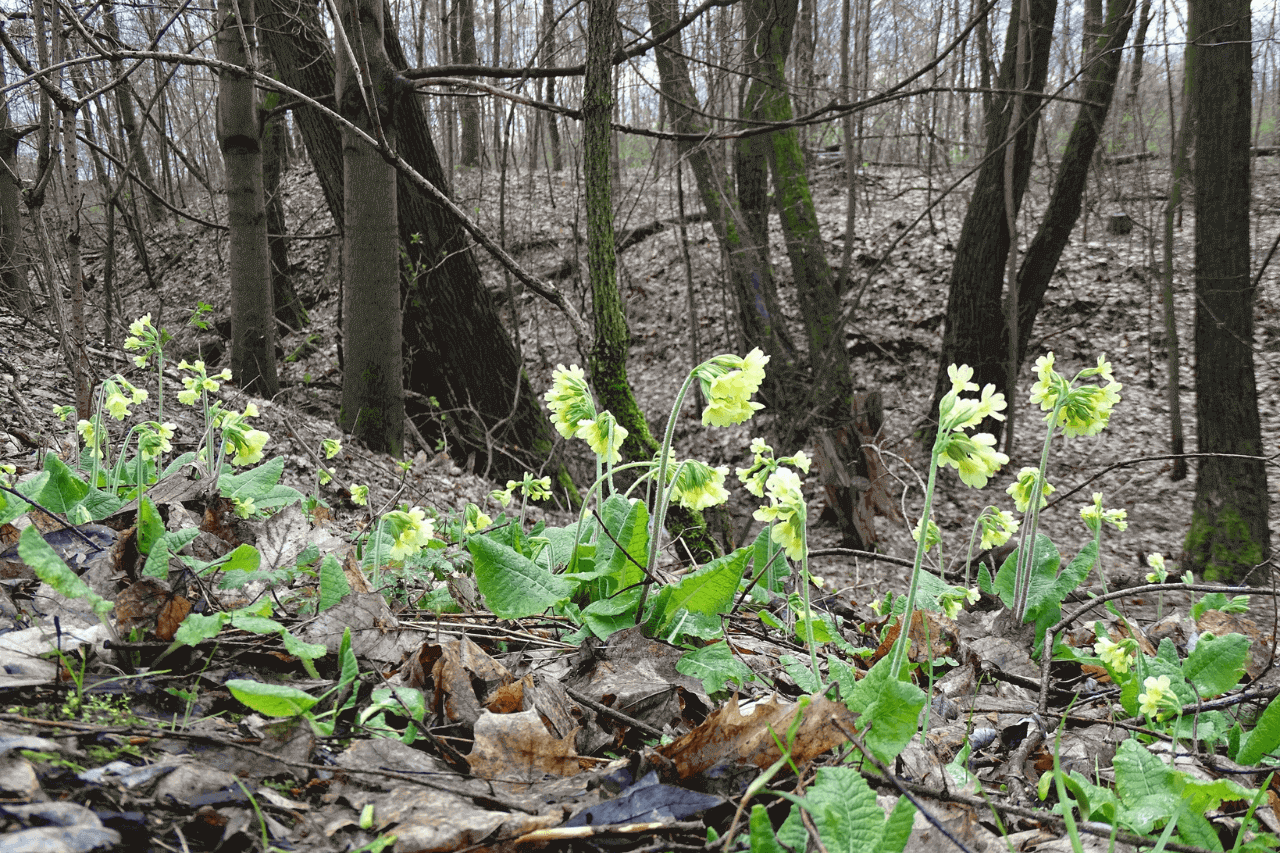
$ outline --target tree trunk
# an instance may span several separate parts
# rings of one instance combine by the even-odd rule
[[[289,271],[288,236],[280,178],[287,165],[287,120],[282,113],[266,121],[262,136],[264,198],[271,270],[273,304],[277,320],[295,330],[300,329],[309,322],[306,310],[294,287]],[[275,76],[273,62],[263,62],[264,72]]]
[[[992,382],[1001,391],[1009,387],[1007,338],[997,332],[1006,324],[1002,311],[1003,268],[1009,252],[1010,238],[1006,209],[1004,157],[999,153],[1009,131],[1013,89],[1018,78],[1028,83],[1018,100],[1022,107],[1015,123],[1012,202],[1015,214],[1019,207],[1030,176],[1043,91],[1047,75],[1056,0],[1030,0],[1027,65],[1022,74],[1017,74],[1018,15],[1012,14],[991,112],[987,114],[987,158],[979,172],[958,241],[950,281],[942,350],[933,399],[929,408],[930,417],[936,416],[938,403],[951,386],[947,371],[949,364],[967,364],[974,369],[973,381],[981,386]],[[1001,421],[988,418],[979,429],[999,437],[1002,431]],[[932,435],[927,435],[925,447],[932,443]]]
[[[143,139],[134,108],[134,90],[129,80],[124,77],[123,60],[113,59],[110,63],[112,77],[122,82],[115,89],[115,96],[121,127],[128,142],[128,168],[136,173],[139,180],[151,190],[157,189],[150,161],[143,147]],[[119,29],[113,0],[103,0],[103,32],[112,40],[119,40]],[[152,222],[158,223],[163,219],[165,211],[158,197],[151,192],[139,189],[140,195],[144,198]]]
[[[1263,453],[1253,359],[1253,303],[1256,289],[1250,271],[1250,227],[1251,21],[1249,0],[1190,0],[1189,33],[1192,102],[1195,113],[1195,317],[1197,442],[1200,453],[1258,456]],[[1198,458],[1196,491],[1184,566],[1212,581],[1243,581],[1252,569],[1271,558],[1267,481],[1264,460],[1210,456]]]
[[[468,91],[461,99],[460,109],[461,117],[460,162],[465,167],[479,167],[483,152],[483,138],[480,103],[474,92]],[[456,62],[466,65],[474,65],[479,62],[475,37],[475,0],[456,0],[455,7],[459,35]]]
[[[28,315],[32,309],[30,293],[27,285],[25,260],[21,251],[21,225],[19,205],[21,187],[18,176],[17,147],[25,131],[11,125],[8,98],[0,102],[0,302],[21,315]],[[3,52],[0,52],[0,88],[7,84]]]
[[[405,412],[402,376],[403,365],[396,215],[396,172],[377,149],[344,127],[343,140],[345,219],[343,254],[343,335],[344,363],[340,421],[343,429],[354,434],[372,449],[398,457],[402,454]],[[384,0],[342,0],[340,6],[345,43],[339,32],[335,97],[341,116],[394,151],[396,141],[393,114],[398,105],[393,70],[383,45]]]
[[[526,470],[550,470],[557,479],[564,471],[552,458],[553,432],[523,369],[521,358],[503,327],[489,291],[485,288],[466,234],[450,212],[401,175],[397,183],[398,235],[411,267],[426,271],[411,282],[402,280],[405,309],[403,324],[406,389],[412,392],[406,411],[426,438],[444,437],[460,461],[476,457],[480,473],[500,479],[518,479]],[[270,4],[272,14],[260,29],[275,59],[282,81],[310,96],[322,99],[332,88],[334,62],[313,7],[297,0],[259,0]],[[301,107],[295,115],[336,223],[343,228],[340,134],[335,123],[316,111]],[[402,157],[429,182],[447,192],[449,186],[422,110],[408,101],[393,114]],[[385,48],[394,68],[408,67],[395,32],[386,33]],[[450,416],[443,424],[429,401],[433,396]],[[285,56],[306,58],[303,64],[290,64]]]
[[[1024,362],[1034,323],[1062,253],[1081,212],[1082,198],[1094,152],[1104,126],[1115,91],[1123,48],[1133,17],[1132,0],[1108,0],[1106,19],[1089,55],[1089,67],[1079,96],[1082,101],[1063,155],[1054,189],[1038,230],[1025,255],[1018,274],[1018,341],[1019,365]]]
[[[235,382],[244,390],[268,399],[279,391],[276,367],[271,271],[267,231],[257,99],[252,77],[225,71],[219,74],[218,99],[218,142],[225,164],[228,225],[230,230],[231,319],[232,323],[231,368]],[[255,65],[255,24],[252,0],[220,0],[218,9],[220,24],[216,38],[218,59],[237,66]]]
[[[746,347],[758,347],[772,358],[760,396],[770,405],[781,408],[794,390],[786,378],[797,376],[796,354],[784,328],[766,249],[757,243],[742,214],[720,143],[710,141],[702,144],[684,138],[678,142],[681,155],[686,158],[693,173],[700,198],[711,221],[727,264],[728,282],[736,302],[737,317]],[[655,50],[662,95],[666,100],[673,131],[684,134],[706,133],[712,128],[700,112],[678,33]],[[647,0],[652,29],[663,32],[675,24],[677,16],[674,0]]]

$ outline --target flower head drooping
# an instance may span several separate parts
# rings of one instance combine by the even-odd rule
[[[1115,404],[1119,402],[1122,385],[1114,380],[1111,364],[1100,355],[1096,367],[1083,369],[1071,383],[1054,370],[1053,354],[1049,353],[1036,360],[1038,380],[1032,387],[1030,398],[1033,403],[1038,403],[1042,410],[1050,412],[1046,419],[1051,419],[1055,408],[1061,403],[1055,426],[1062,426],[1065,436],[1094,435],[1106,427]],[[1091,383],[1075,386],[1076,381],[1098,376],[1105,384],[1101,385]]]
[[[142,459],[148,461],[156,459],[160,455],[172,451],[172,446],[170,440],[175,434],[176,426],[172,423],[159,423],[152,420],[139,426],[138,436],[139,454]]]
[[[981,537],[980,548],[987,550],[1004,545],[1019,528],[1020,523],[1008,510],[1000,510],[988,506],[979,517],[978,521],[981,531]]]
[[[526,471],[521,481],[509,480],[505,489],[497,490],[490,492],[489,497],[504,507],[509,506],[514,492],[519,490],[527,500],[546,500],[552,498],[551,487],[551,480],[549,476],[538,478]]]
[[[1094,646],[1094,652],[1103,662],[1107,666],[1118,674],[1127,673],[1131,667],[1132,660],[1130,647],[1134,641],[1123,641],[1119,643],[1111,641],[1099,622],[1095,627],[1096,639]]]
[[[468,535],[478,532],[490,526],[493,522],[491,517],[486,514],[475,504],[468,503],[464,509],[464,533]]]
[[[1170,573],[1162,554],[1156,552],[1148,555],[1147,562],[1152,571],[1146,574],[1146,579],[1148,583],[1163,583],[1168,578]]]
[[[202,394],[215,392],[221,387],[218,380],[227,381],[231,379],[231,371],[226,369],[213,376],[208,375],[205,363],[201,359],[189,364],[185,359],[179,362],[178,369],[188,371],[191,375],[181,377],[184,390],[178,393],[178,400],[185,405],[194,405]]]
[[[688,459],[678,465],[670,467],[669,471],[675,472],[674,483],[674,497],[676,501],[690,510],[697,511],[721,504],[728,500],[728,494],[724,487],[724,483],[729,470],[726,466],[712,467],[698,460]]]
[[[594,419],[596,415],[596,409],[582,368],[575,364],[567,368],[560,364],[553,372],[553,385],[543,396],[551,411],[551,421],[563,437],[572,439],[577,433],[581,422]]]
[[[426,517],[424,510],[417,506],[409,510],[394,510],[382,516],[383,530],[395,539],[388,557],[394,561],[402,561],[416,554],[432,540],[434,533],[434,520]]]
[[[924,546],[925,553],[941,543],[941,535],[940,530],[934,521],[931,518],[928,522]],[[921,523],[918,522],[912,532],[913,541],[920,542]]]
[[[139,368],[146,367],[150,358],[161,351],[162,345],[168,338],[167,334],[157,330],[152,324],[150,312],[132,322],[129,328],[130,333],[123,345],[126,350],[135,350],[140,351],[140,355],[134,356],[134,362]]]
[[[326,459],[331,459],[341,452],[342,446],[340,440],[326,438],[322,440],[322,448]]]
[[[1090,531],[1096,535],[1100,532],[1102,523],[1106,522],[1114,526],[1117,530],[1122,532],[1127,529],[1127,511],[1122,509],[1104,509],[1102,505],[1103,493],[1092,493],[1092,503],[1084,505],[1080,510],[1080,514]]]
[[[86,450],[98,459],[103,458],[103,444],[105,437],[105,431],[100,429],[96,418],[92,420],[79,419],[76,429],[84,441]]]
[[[758,437],[751,440],[750,448],[754,457],[751,465],[746,468],[736,468],[736,475],[750,493],[760,498],[764,497],[766,484],[769,476],[782,465],[791,465],[806,474],[810,472],[811,460],[802,450],[789,457],[774,458],[774,450],[763,439]]]
[[[988,433],[969,435],[964,432],[988,417],[998,420],[1004,420],[1003,411],[1007,405],[1003,394],[996,392],[994,385],[989,384],[982,389],[980,398],[960,397],[961,392],[978,390],[980,386],[970,381],[974,370],[967,365],[952,365],[947,369],[953,387],[939,403],[939,431],[935,446],[938,462],[942,465],[950,465],[958,470],[962,481],[975,488],[983,488],[994,473],[1010,460],[1006,455],[994,450],[996,439]]]
[[[369,485],[353,484],[350,488],[350,494],[352,502],[358,505],[363,506],[367,505]]]
[[[1146,677],[1143,683],[1144,691],[1138,697],[1140,711],[1150,718],[1155,716],[1162,707],[1169,707],[1175,705],[1177,700],[1171,688],[1171,678],[1167,675]]]
[[[104,407],[111,416],[117,420],[122,420],[130,415],[129,406],[145,401],[148,395],[146,390],[138,388],[122,378],[118,377],[113,380],[108,380],[103,384],[104,398]]]
[[[221,429],[228,453],[234,453],[231,463],[238,466],[257,464],[262,459],[264,446],[271,436],[263,431],[249,428],[247,421],[259,414],[255,404],[250,401],[242,413],[230,412],[221,413],[217,420],[217,426]]]
[[[1019,512],[1026,512],[1031,503],[1032,496],[1039,473],[1038,468],[1022,467],[1015,482],[1006,489],[1007,493],[1012,496]],[[1047,496],[1054,492],[1055,488],[1046,479],[1042,485],[1041,494],[1037,508],[1042,510],[1047,504]]]
[[[761,404],[750,400],[751,396],[756,393],[765,375],[764,367],[771,358],[756,347],[744,357],[728,354],[719,355],[698,366],[694,371],[709,402],[701,418],[704,425],[725,426],[737,424],[749,419],[757,411],[765,407]]]
[[[628,434],[627,430],[617,422],[613,415],[606,410],[599,413],[593,418],[579,421],[576,435],[588,443],[592,450],[606,462],[615,465],[622,461],[620,449]]]
[[[779,468],[768,477],[766,489],[770,504],[756,510],[753,515],[758,521],[773,522],[771,539],[784,549],[789,559],[798,560],[802,557],[805,545],[804,530],[806,515],[806,506],[801,489],[800,477],[788,468]]]

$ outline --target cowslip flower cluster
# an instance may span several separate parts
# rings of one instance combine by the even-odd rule
[[[1119,402],[1122,385],[1114,380],[1111,364],[1105,360],[1105,356],[1099,356],[1096,366],[1082,370],[1071,383],[1054,370],[1054,354],[1050,352],[1036,360],[1038,381],[1032,386],[1031,401],[1039,404],[1042,410],[1050,412],[1046,417],[1046,422],[1054,419],[1053,411],[1058,411],[1055,426],[1062,426],[1065,436],[1094,435],[1106,427],[1115,404]],[[1098,376],[1106,385],[1089,383],[1074,388],[1075,381]]]
[[[138,435],[139,457],[145,461],[151,461],[163,454],[172,451],[170,439],[175,435],[176,425],[172,423],[161,423],[154,421],[148,421],[139,426]]]
[[[953,620],[958,617],[965,604],[974,604],[980,599],[980,592],[977,587],[969,588],[954,586],[942,592],[938,598],[938,604],[946,617]]]
[[[418,507],[407,510],[394,510],[382,516],[383,530],[394,539],[388,557],[394,561],[402,561],[416,554],[431,541],[434,535],[434,520],[426,517],[425,511]]]
[[[765,375],[764,367],[771,359],[758,348],[754,348],[744,357],[728,354],[718,355],[695,368],[694,372],[708,401],[702,415],[702,424],[714,426],[729,426],[744,422],[765,406],[750,399],[757,391]]]
[[[1131,669],[1133,648],[1136,644],[1131,640],[1124,640],[1118,643],[1111,640],[1099,624],[1095,626],[1096,640],[1094,646],[1095,655],[1102,660],[1105,665],[1118,674],[1126,673]]]
[[[1023,467],[1020,471],[1015,482],[1006,489],[1007,493],[1013,497],[1017,511],[1026,513],[1031,504],[1036,482],[1039,477],[1039,469],[1031,467]],[[1057,489],[1045,480],[1041,483],[1041,493],[1038,504],[1036,509],[1043,509],[1047,504],[1047,497]]]
[[[264,446],[270,437],[265,431],[249,428],[247,422],[249,418],[257,417],[259,413],[255,404],[249,401],[242,413],[230,412],[222,412],[218,416],[214,425],[221,430],[226,452],[234,454],[231,463],[238,466],[252,465],[262,460]]]
[[[178,400],[185,405],[194,405],[202,394],[216,392],[220,387],[219,381],[229,381],[232,377],[231,371],[227,368],[211,377],[207,372],[206,364],[201,359],[189,364],[185,359],[179,362],[178,366],[179,370],[189,371],[192,375],[181,377],[184,390],[177,393]]]
[[[972,382],[973,370],[969,365],[953,365],[947,369],[953,387],[939,403],[939,431],[935,446],[935,453],[939,464],[955,467],[964,483],[975,488],[983,488],[998,469],[1010,460],[1006,455],[994,450],[996,439],[989,433],[967,434],[963,431],[975,426],[988,417],[1004,421],[1005,398],[991,383],[984,387],[979,398],[959,396],[966,391],[979,391],[979,386]]]
[[[104,401],[102,406],[115,420],[122,420],[130,415],[129,407],[142,402],[148,398],[148,392],[144,389],[138,388],[122,378],[118,377],[104,381],[103,388]]]
[[[752,464],[745,468],[737,468],[735,473],[748,492],[760,498],[764,497],[766,484],[770,475],[783,465],[791,465],[807,475],[810,471],[811,459],[801,450],[788,457],[774,458],[774,449],[759,437],[751,439],[750,449],[753,454]]]
[[[543,395],[551,412],[551,421],[561,435],[566,438],[580,438],[587,442],[595,453],[610,464],[616,464],[621,461],[620,449],[629,432],[607,411],[597,412],[584,372],[577,364],[565,367],[562,363],[554,370],[552,387]]]
[[[981,532],[980,548],[987,550],[1004,545],[1019,528],[1020,523],[1008,510],[1000,510],[993,507],[987,507],[978,518],[978,522]]]
[[[476,505],[472,503],[468,503],[464,509],[464,534],[469,535],[476,533],[492,525],[493,521],[491,517],[486,514]]]
[[[942,539],[939,527],[931,518],[928,522],[925,535],[924,550],[926,552],[935,547],[941,544]],[[912,532],[913,541],[920,542],[921,526],[924,521],[923,517],[917,524]]]
[[[514,491],[519,490],[526,499],[537,500],[546,500],[551,498],[551,480],[549,476],[537,478],[527,471],[521,481],[509,480],[505,489],[492,491],[488,497],[505,507],[510,505]]]
[[[133,357],[135,364],[141,368],[145,368],[151,356],[158,353],[162,347],[161,333],[152,325],[150,312],[132,322],[129,328],[129,335],[125,340],[123,345],[126,350],[139,350],[141,354]]]
[[[755,519],[764,522],[771,522],[771,540],[783,548],[789,559],[798,560],[803,556],[805,544],[806,505],[801,489],[801,481],[798,475],[789,468],[781,467],[769,475],[764,488],[770,503],[758,509],[753,514]]]
[[[1106,522],[1114,526],[1119,531],[1123,532],[1128,526],[1126,509],[1104,509],[1102,505],[1103,493],[1094,492],[1092,496],[1092,503],[1084,505],[1080,511],[1080,515],[1091,532],[1096,535],[1100,532],[1102,523]]]
[[[697,511],[721,504],[728,500],[728,494],[724,486],[729,470],[727,466],[712,467],[696,459],[687,459],[678,464],[668,455],[667,478],[673,489],[673,498],[680,504],[693,511]],[[658,468],[656,459],[654,469]]]
[[[1146,677],[1143,683],[1144,690],[1138,697],[1140,711],[1150,718],[1154,717],[1161,709],[1167,707],[1171,708],[1179,707],[1176,697],[1171,687],[1171,678],[1167,675]]]
[[[1152,571],[1146,574],[1146,579],[1148,583],[1163,583],[1168,577],[1170,573],[1166,565],[1163,555],[1157,552],[1148,555],[1147,562]]]

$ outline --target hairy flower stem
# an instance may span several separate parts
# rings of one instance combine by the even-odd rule
[[[1049,425],[1043,446],[1039,467],[1028,505],[1029,522],[1023,525],[1017,556],[1015,576],[1013,614],[1018,625],[1025,621],[1034,557],[1035,544],[1040,518],[1040,510],[1051,443],[1056,429],[1059,414],[1068,396],[1060,393],[1048,420]]]
[[[915,600],[919,585],[919,577],[923,567],[923,560],[926,548],[929,518],[935,489],[939,454],[945,435],[939,431],[932,454],[919,534],[905,610],[903,614],[899,635],[894,646],[890,672],[896,677],[902,678],[904,674],[902,668],[909,640],[908,636],[913,615]]]

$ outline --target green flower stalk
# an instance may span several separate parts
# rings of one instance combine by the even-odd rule
[[[1049,413],[1045,418],[1048,427],[1043,445],[1039,467],[1035,469],[1024,468],[1017,481],[1009,490],[1019,510],[1028,514],[1028,521],[1023,524],[1015,580],[1013,614],[1019,623],[1025,620],[1033,562],[1033,550],[1039,523],[1039,512],[1046,504],[1045,497],[1053,491],[1045,479],[1051,441],[1057,429],[1061,428],[1065,437],[1096,434],[1106,427],[1115,404],[1120,400],[1121,384],[1115,381],[1110,363],[1100,355],[1095,367],[1083,369],[1070,382],[1054,370],[1054,354],[1050,352],[1036,359],[1037,381],[1030,391],[1030,400]],[[1096,376],[1105,384],[1076,384]]]
[[[146,368],[152,356],[156,357],[157,385],[157,421],[163,421],[164,385],[163,370],[164,358],[163,345],[171,338],[168,334],[152,325],[150,312],[133,322],[129,328],[130,335],[124,340],[123,349],[140,352],[133,359],[138,368]]]
[[[975,488],[982,488],[1001,466],[1009,462],[1007,455],[994,450],[995,438],[987,433],[969,435],[964,431],[977,425],[986,417],[1003,420],[1006,403],[1003,393],[996,392],[994,385],[988,384],[977,398],[959,396],[966,391],[979,391],[979,386],[972,382],[973,369],[967,365],[953,365],[947,369],[953,387],[939,402],[939,425],[932,452],[919,531],[930,520],[938,467],[949,465],[957,469],[963,482]],[[904,665],[924,557],[930,538],[927,534],[923,536],[917,535],[917,545],[910,584],[899,634],[894,646],[890,671],[900,678],[905,674]]]

